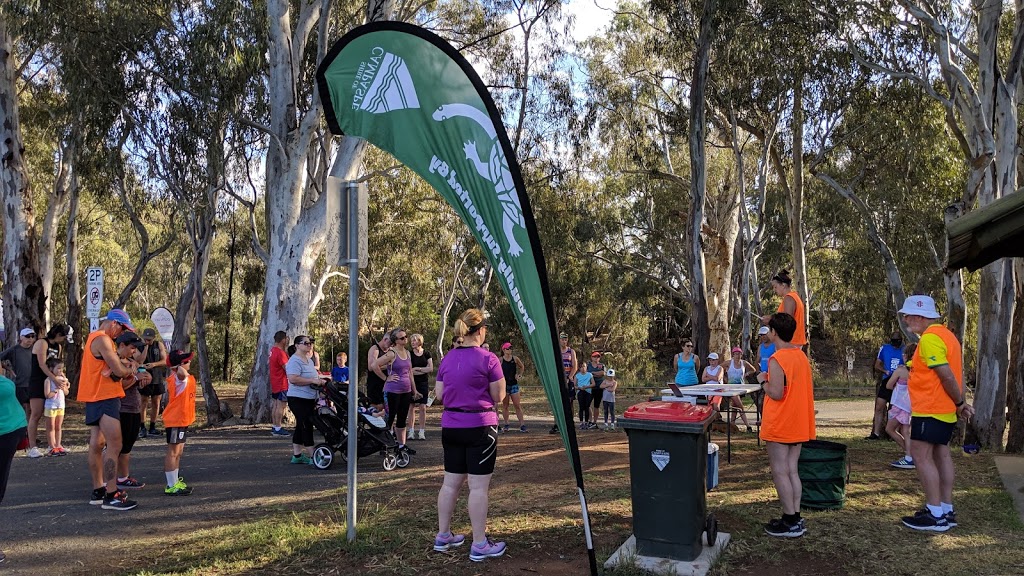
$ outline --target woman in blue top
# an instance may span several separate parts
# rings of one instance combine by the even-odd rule
[[[758,332],[760,341],[757,352],[757,361],[761,372],[767,372],[770,358],[775,352],[775,346],[769,338],[769,328],[763,325]]]
[[[683,343],[682,351],[674,356],[673,363],[677,370],[674,382],[680,386],[690,386],[698,384],[697,374],[700,369],[699,361],[693,353],[693,342],[687,338]]]
[[[12,380],[0,375],[0,504],[3,500],[9,476],[12,461],[18,445],[27,435],[27,421],[24,410],[17,397],[15,384]],[[5,561],[5,555],[0,550],[0,562]]]

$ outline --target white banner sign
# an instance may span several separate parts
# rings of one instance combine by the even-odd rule
[[[102,267],[90,267],[86,269],[86,317],[92,319],[99,318],[103,301],[104,283],[104,272]]]
[[[167,308],[161,307],[154,310],[151,316],[151,319],[160,335],[161,339],[169,343],[173,339],[174,327],[174,319],[172,314]]]

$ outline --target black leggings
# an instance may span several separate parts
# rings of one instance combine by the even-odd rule
[[[577,394],[579,403],[579,414],[580,422],[589,422],[591,418],[590,409],[593,397],[590,391],[583,390],[579,390]]]
[[[407,424],[407,419],[412,400],[412,392],[399,393],[391,392],[385,392],[388,410],[387,427],[389,430],[394,423],[396,428],[405,428]]]
[[[3,501],[7,485],[12,462],[18,444],[27,434],[27,427],[23,427],[6,434],[0,435],[0,502]]]
[[[316,407],[316,400],[294,397],[288,397],[288,406],[294,415],[296,420],[295,428],[292,440],[293,444],[309,447],[314,446],[313,425],[311,418]]]

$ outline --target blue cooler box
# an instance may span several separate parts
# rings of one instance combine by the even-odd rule
[[[710,491],[717,487],[719,480],[718,470],[719,468],[719,448],[717,444],[709,443],[708,446],[707,465],[706,484],[707,491]]]

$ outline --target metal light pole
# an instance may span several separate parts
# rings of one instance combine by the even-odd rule
[[[357,444],[358,394],[359,354],[357,314],[358,310],[359,240],[359,183],[346,181],[345,189],[348,205],[348,235],[347,250],[349,274],[349,366],[348,406],[347,469],[347,541],[352,542],[356,539],[357,505],[357,461],[358,457]]]

